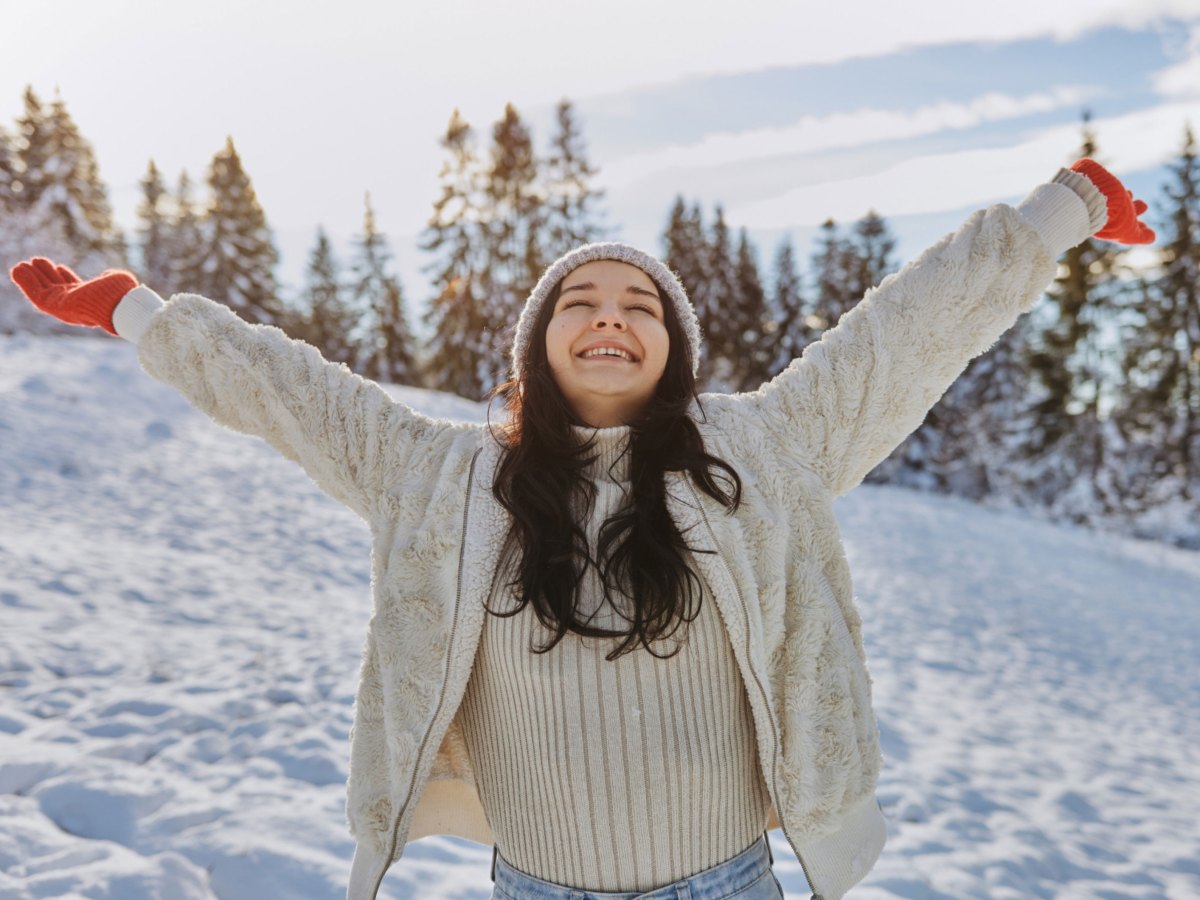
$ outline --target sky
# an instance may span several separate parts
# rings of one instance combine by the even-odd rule
[[[1002,4],[967,4],[950,0],[840,4],[763,0],[697,7],[695,3],[608,1],[601,12],[536,1],[413,4],[293,2],[281,16],[279,4],[226,0],[180,5],[139,0],[0,2],[0,124],[10,125],[20,113],[25,84],[48,101],[58,90],[94,148],[120,224],[133,228],[141,178],[151,157],[173,184],[181,168],[202,179],[213,154],[233,135],[283,255],[281,278],[296,286],[320,224],[344,253],[361,227],[366,192],[397,255],[396,268],[413,308],[428,295],[417,238],[429,217],[443,157],[438,141],[453,109],[460,108],[484,148],[492,125],[511,101],[531,125],[539,149],[550,140],[554,104],[562,97],[574,102],[604,197],[609,235],[661,253],[660,233],[676,193],[710,212],[720,203],[732,228],[747,228],[765,263],[786,235],[807,259],[815,227],[829,217],[848,223],[875,208],[899,235],[898,262],[915,255],[983,204],[1015,201],[1077,154],[1081,110],[1091,110],[1103,161],[1153,204],[1187,123],[1200,124],[1200,0],[1011,0]],[[50,23],[54,41],[36,39]]]
[[[102,335],[69,337],[0,336],[0,835],[0,896],[7,900],[59,897],[135,900],[343,900],[354,846],[343,817],[350,727],[362,645],[370,615],[371,539],[367,525],[261,440],[222,428],[140,369],[134,345]],[[834,505],[860,609],[884,760],[878,795],[888,826],[888,844],[853,900],[943,900],[947,898],[1180,900],[1200,896],[1200,716],[1200,552],[1047,521],[1031,513],[887,486],[862,485]],[[410,843],[384,880],[379,900],[488,900],[491,846],[437,835]],[[415,388],[386,386],[393,396],[431,417],[484,421],[483,405]],[[769,831],[777,875],[790,900],[809,898],[802,869],[781,830]],[[1166,532],[1196,537],[1195,510],[1181,503],[1158,512]]]

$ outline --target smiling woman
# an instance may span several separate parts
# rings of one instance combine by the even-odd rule
[[[838,899],[866,876],[882,850],[887,828],[874,794],[882,761],[854,591],[832,506],[913,431],[962,370],[1030,309],[1055,273],[1059,254],[1090,236],[1143,244],[1154,236],[1137,218],[1146,208],[1098,163],[1083,160],[1033,190],[1020,204],[982,209],[899,273],[890,276],[768,384],[748,395],[696,394],[701,332],[683,285],[660,260],[622,243],[587,244],[558,259],[541,277],[517,321],[510,381],[500,389],[510,418],[487,427],[429,419],[274,327],[247,325],[221,303],[184,293],[166,303],[127,272],[107,272],[87,282],[43,257],[15,267],[11,276],[37,307],[67,322],[97,326],[136,342],[142,366],[226,426],[261,436],[369,523],[374,537],[373,610],[356,699],[346,813],[357,842],[348,900],[372,900],[408,841],[445,833],[493,845],[494,897],[504,900],[780,899],[767,831],[778,826],[817,898]]]
[[[597,260],[580,266],[565,279],[551,305],[552,315],[545,332],[547,361],[557,384],[582,424],[601,428],[631,423],[648,404],[666,366],[669,343],[659,291],[648,275],[634,265],[613,260]]]
[[[726,510],[738,505],[741,481],[732,466],[706,452],[690,406],[695,402],[698,335],[694,311],[678,279],[656,259],[624,244],[589,244],[563,257],[544,274],[522,312],[514,345],[513,380],[502,389],[510,419],[500,433],[506,450],[495,477],[494,495],[513,520],[511,548],[519,558],[510,585],[518,613],[529,603],[553,634],[540,653],[554,648],[567,633],[624,640],[606,656],[610,661],[633,649],[669,635],[699,599],[701,589],[688,562],[688,547],[666,509],[663,474],[668,471],[690,471],[697,485]],[[596,601],[621,613],[628,627],[595,626]],[[579,582],[594,574],[595,597]],[[616,471],[620,491],[611,491]]]

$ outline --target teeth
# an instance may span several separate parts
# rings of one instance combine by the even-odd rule
[[[601,348],[596,348],[586,351],[582,354],[583,358],[588,358],[600,356],[613,356],[632,361],[632,356],[626,351],[612,347],[605,347]]]

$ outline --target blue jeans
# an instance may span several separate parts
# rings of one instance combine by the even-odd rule
[[[558,885],[530,876],[510,866],[494,847],[492,878],[495,884],[491,900],[723,900],[728,897],[737,900],[783,900],[783,891],[772,871],[773,857],[765,834],[748,848],[730,859],[680,881],[646,892],[595,892]]]

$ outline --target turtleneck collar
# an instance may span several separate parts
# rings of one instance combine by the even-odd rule
[[[572,433],[582,443],[591,442],[589,455],[594,455],[595,459],[586,471],[592,478],[605,478],[618,482],[628,482],[630,477],[630,455],[627,451],[631,432],[630,425],[621,425],[598,429],[572,425]]]

